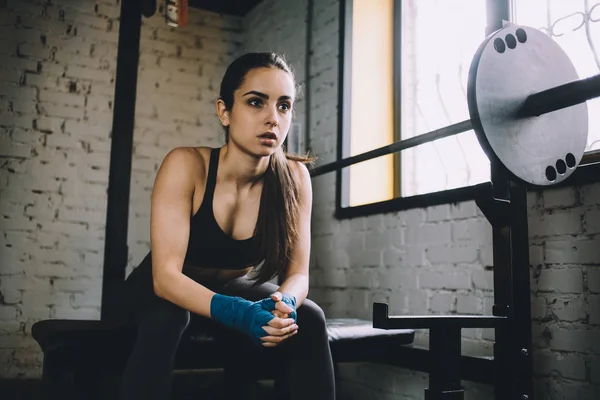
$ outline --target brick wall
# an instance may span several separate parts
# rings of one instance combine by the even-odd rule
[[[149,220],[151,191],[158,168],[164,157],[172,148],[179,146],[200,146],[219,147],[224,141],[223,132],[216,113],[215,102],[218,96],[221,79],[227,66],[239,53],[243,38],[242,18],[222,16],[190,8],[188,26],[177,28],[166,27],[161,11],[145,21],[142,29],[136,112],[128,241],[130,247],[129,270],[140,262],[150,248]]]
[[[244,41],[239,52],[252,52],[273,51],[283,55],[290,66],[293,70],[299,90],[294,107],[294,119],[289,135],[300,135],[300,139],[303,144],[307,135],[306,124],[306,60],[307,0],[292,1],[286,0],[264,0],[246,15],[243,22],[244,30]]]
[[[120,8],[119,0],[93,1],[63,0],[57,1],[9,0],[0,4],[0,213],[0,377],[39,377],[41,358],[38,344],[30,337],[31,325],[38,320],[52,318],[99,319],[110,140]],[[220,131],[213,105],[222,73],[241,43],[242,19],[191,10],[189,27],[178,29],[168,28],[159,14],[143,20],[136,117],[129,231],[130,267],[138,263],[149,248],[149,215],[150,193],[156,170],[165,154],[174,146],[197,145],[219,146]]]
[[[46,318],[97,318],[99,314],[105,204],[119,7],[116,1],[88,3],[64,0],[43,6],[40,1],[9,0],[7,9],[0,9],[0,38],[0,64],[0,212],[2,216],[0,258],[0,377],[19,377],[39,375],[40,353],[29,335],[32,322]],[[472,201],[341,221],[333,219],[335,174],[314,178],[313,251],[311,255],[311,297],[322,305],[329,316],[353,316],[369,318],[372,301],[388,301],[393,313],[419,314],[442,313],[490,314],[493,296],[490,267],[492,263],[490,226]],[[129,230],[130,268],[136,264],[149,248],[149,196],[156,169],[167,151],[177,145],[218,145],[222,142],[213,105],[225,65],[241,52],[270,49],[285,53],[303,83],[306,79],[306,1],[298,2],[267,0],[242,20],[192,10],[190,27],[175,30],[166,27],[158,15],[143,21]],[[537,399],[590,399],[600,397],[599,331],[600,261],[598,237],[600,230],[600,184],[529,193],[534,354]],[[314,1],[309,58],[310,66],[310,141],[322,164],[336,159],[337,108],[338,0]],[[427,384],[427,375],[390,367],[354,364],[341,368],[343,399],[420,399]],[[485,330],[464,330],[464,350],[472,354],[490,354],[492,333]],[[468,399],[490,399],[489,387],[469,384]],[[303,112],[296,115],[296,123],[305,124]],[[420,331],[417,340],[425,339]]]

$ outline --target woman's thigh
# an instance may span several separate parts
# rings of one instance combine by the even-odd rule
[[[253,281],[245,277],[241,277],[231,281],[221,287],[216,289],[217,292],[225,295],[241,297],[251,301],[257,301],[269,297],[270,295],[278,290],[278,286],[272,283],[268,282],[255,286]]]

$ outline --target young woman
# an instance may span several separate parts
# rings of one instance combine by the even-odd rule
[[[282,147],[291,124],[296,88],[294,76],[282,57],[272,53],[249,53],[235,60],[228,68],[223,78],[216,106],[218,116],[225,129],[226,144],[220,148],[176,148],[166,156],[157,175],[152,195],[151,216],[151,251],[128,278],[126,285],[138,333],[135,344],[125,369],[122,382],[122,399],[166,399],[170,397],[173,362],[182,334],[190,322],[190,315],[212,318],[263,348],[285,349],[286,381],[291,399],[335,399],[334,374],[323,311],[307,297],[308,287],[312,190],[309,173],[303,163],[306,159],[285,154]],[[277,276],[284,277],[280,287],[267,281]]]

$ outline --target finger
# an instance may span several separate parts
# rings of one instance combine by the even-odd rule
[[[294,319],[290,318],[283,319],[281,318],[275,317],[268,322],[268,325],[275,328],[284,328],[291,325],[295,323]]]
[[[277,291],[272,294],[271,295],[271,299],[274,301],[278,302],[282,300],[282,293]]]
[[[291,314],[294,310],[291,307],[286,304],[282,302],[277,302],[276,304],[275,302],[275,307],[278,311],[289,314],[290,312]]]
[[[297,331],[293,332],[283,336],[265,336],[260,339],[264,341],[263,345],[268,344],[277,344],[281,343],[286,340],[295,335]]]
[[[272,313],[275,317],[283,319],[285,319],[289,318],[289,314],[285,313],[283,313],[277,310],[273,310]]]
[[[268,326],[263,326],[262,328],[271,336],[283,336],[293,332],[297,330],[299,326],[295,324],[288,327],[279,329]]]

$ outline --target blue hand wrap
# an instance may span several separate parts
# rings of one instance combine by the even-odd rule
[[[289,314],[290,318],[293,318],[296,323],[297,321],[296,304],[296,300],[295,296],[287,294],[282,294],[282,300],[280,300],[294,310]],[[265,299],[261,300],[263,306],[266,310],[271,311],[275,310],[275,301],[270,298],[270,297]]]
[[[268,333],[261,327],[268,325],[268,322],[275,318],[271,313],[264,308],[263,304],[264,300],[256,302],[252,302],[242,298],[215,294],[212,299],[210,306],[211,317],[216,320],[229,327],[237,329],[249,335],[253,342],[257,344],[262,344],[261,337],[268,336]]]

